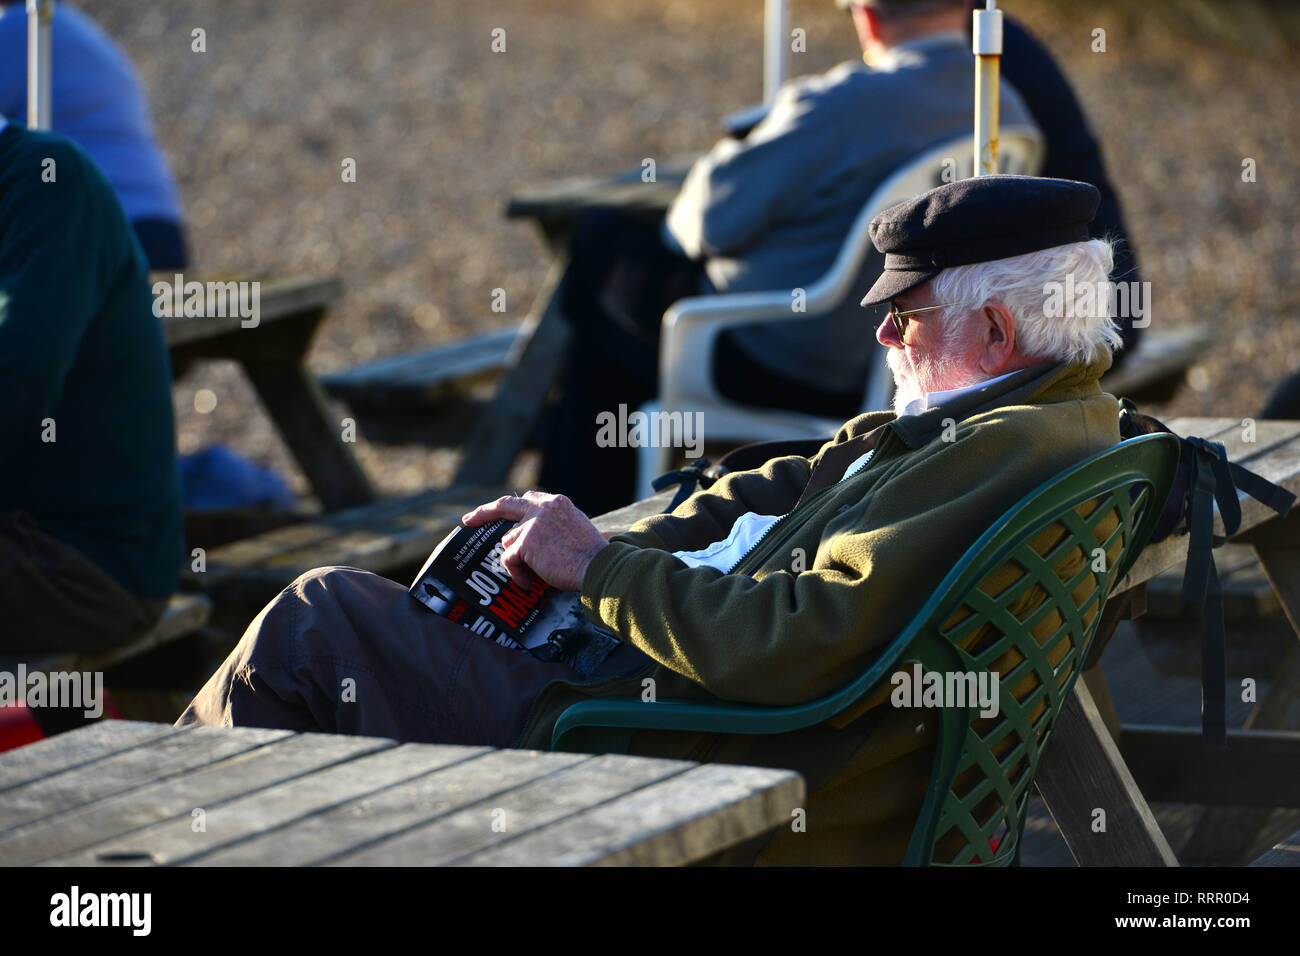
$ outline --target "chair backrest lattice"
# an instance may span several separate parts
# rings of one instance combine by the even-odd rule
[[[899,663],[919,662],[923,673],[933,672],[965,702],[946,699],[930,788],[908,854],[910,863],[1007,865],[1018,853],[1031,785],[1056,720],[1079,675],[1099,623],[1105,599],[1149,535],[1149,526],[1164,501],[1155,502],[1156,484],[1139,474],[1121,474],[1103,489],[1089,488],[1067,498],[1054,512],[1041,514],[1000,545],[982,549],[930,615],[918,638]],[[996,688],[997,714],[983,717],[976,691]]]

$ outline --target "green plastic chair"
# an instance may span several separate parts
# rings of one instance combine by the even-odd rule
[[[1031,492],[994,524],[967,550],[906,628],[854,683],[820,700],[784,708],[680,701],[588,700],[567,707],[553,728],[553,750],[626,754],[633,732],[651,730],[744,734],[785,734],[828,720],[886,686],[892,674],[919,662],[923,672],[999,672],[999,715],[981,719],[978,706],[939,708],[940,726],[929,785],[903,861],[904,865],[1007,865],[1017,862],[1030,788],[1056,720],[1082,669],[1112,586],[1123,578],[1148,540],[1172,486],[1180,453],[1176,437],[1159,433],[1128,440],[1089,459]],[[988,592],[1010,574],[1017,578]]]

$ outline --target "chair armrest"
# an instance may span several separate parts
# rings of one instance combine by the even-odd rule
[[[813,702],[783,707],[706,703],[671,700],[648,702],[637,699],[592,699],[573,704],[562,713],[553,728],[552,749],[558,749],[563,738],[571,732],[587,727],[760,735],[792,732],[831,719],[866,692],[884,669],[878,663],[864,677],[837,693]]]
[[[832,311],[836,304],[830,301],[823,306],[815,301],[810,289],[804,312],[793,312],[791,294],[787,291],[737,293],[688,297],[673,304],[664,315],[659,354],[661,393],[669,407],[675,407],[672,398],[680,395],[717,397],[711,369],[714,342],[719,334],[729,328],[785,321],[799,321]]]

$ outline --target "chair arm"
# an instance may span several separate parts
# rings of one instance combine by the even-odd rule
[[[790,292],[751,292],[689,297],[677,301],[664,313],[659,356],[661,396],[668,400],[666,407],[672,406],[672,397],[683,395],[717,398],[711,367],[714,341],[720,333],[729,328],[785,321],[801,321],[832,312],[837,303],[816,301],[810,289],[802,312],[793,312]]]
[[[552,737],[552,749],[558,749],[563,738],[571,732],[586,727],[760,735],[792,732],[831,719],[848,705],[843,692],[811,703],[782,707],[702,703],[673,700],[647,702],[636,699],[589,700],[573,704],[564,711],[556,722]]]

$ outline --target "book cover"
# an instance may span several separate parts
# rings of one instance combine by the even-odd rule
[[[535,576],[531,584],[523,586],[511,578],[502,561],[503,537],[515,523],[501,518],[476,527],[458,525],[433,550],[408,590],[411,595],[430,610],[496,643],[530,653],[542,660],[563,662],[583,676],[590,674],[619,644],[617,637],[589,621],[577,592],[560,591]]]

